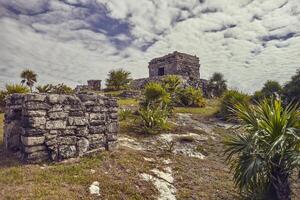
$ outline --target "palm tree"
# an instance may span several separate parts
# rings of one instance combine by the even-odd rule
[[[35,82],[36,84],[37,80],[37,75],[34,71],[27,69],[25,70],[23,70],[20,76],[21,76],[22,80],[21,82],[22,84],[26,83],[26,84],[30,89],[31,93],[32,92],[32,88]]]
[[[223,74],[217,72],[215,73],[214,73],[208,82],[208,83],[207,87],[209,92],[211,95],[211,96],[215,96],[219,97],[227,90],[227,86],[226,81],[224,78]]]
[[[300,113],[298,104],[290,104],[284,108],[280,100],[266,100],[266,99],[256,105],[237,104],[232,111],[237,115],[242,124],[239,135],[231,136],[225,142],[226,147],[225,154],[227,154],[227,160],[234,172],[234,178],[235,182],[242,194],[246,194],[254,199],[266,199],[289,200],[291,199],[290,179],[292,172],[296,169],[300,170]]]
[[[108,90],[116,90],[116,91],[127,88],[131,80],[130,75],[131,73],[122,69],[117,69],[119,70],[113,70],[109,72],[108,77],[106,80],[106,85]]]

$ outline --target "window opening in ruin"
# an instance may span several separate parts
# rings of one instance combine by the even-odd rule
[[[163,76],[165,74],[164,69],[164,67],[162,67],[158,69],[158,76]]]

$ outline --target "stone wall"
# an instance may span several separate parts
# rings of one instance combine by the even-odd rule
[[[14,94],[7,98],[5,112],[4,143],[8,150],[16,151],[20,151],[21,159],[32,164],[46,160],[59,161],[84,155],[96,151],[107,149],[116,143],[117,138],[118,126],[118,107],[117,102],[114,98],[92,93],[85,93],[73,95],[43,94],[32,93],[24,95]]]
[[[163,70],[163,75],[179,75],[183,76],[188,77],[191,79],[200,79],[200,68],[199,59],[197,56],[193,56],[188,54],[182,53],[176,51],[171,54],[161,57],[152,59],[149,63],[149,77],[161,76],[162,74],[160,74],[160,69],[164,69]]]

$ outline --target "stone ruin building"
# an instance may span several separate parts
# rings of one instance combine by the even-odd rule
[[[100,80],[88,80],[87,83],[87,85],[80,85],[76,86],[75,90],[76,92],[85,91],[101,91],[101,85],[102,81]]]
[[[183,87],[190,86],[197,88],[201,88],[205,96],[206,94],[207,80],[200,78],[200,68],[199,59],[197,56],[193,56],[188,54],[175,51],[175,52],[166,55],[161,57],[155,58],[150,61],[148,66],[149,70],[149,77],[147,78],[137,79],[132,81],[131,86],[134,89],[139,90],[143,88],[147,83],[152,82],[159,82],[167,75],[176,75],[180,77],[183,81]]]
[[[161,57],[152,59],[149,63],[149,78],[154,77],[168,75],[178,75],[190,78],[191,79],[200,79],[200,68],[199,59],[197,56],[193,56],[188,54],[182,53],[176,51],[172,53]]]
[[[54,161],[59,161],[70,158],[78,157],[101,150],[108,149],[114,146],[117,140],[118,124],[118,106],[115,98],[93,93],[85,93],[73,95],[45,94],[30,93],[28,94],[13,94],[7,98],[5,111],[4,142],[6,149],[13,151],[19,151],[21,159],[28,163],[36,163],[47,160]]]

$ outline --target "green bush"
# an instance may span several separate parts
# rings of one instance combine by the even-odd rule
[[[173,75],[169,75],[165,77],[164,77],[162,81],[162,85],[168,93],[172,94],[171,95],[175,93],[179,90],[180,86],[182,83],[182,81],[179,76]]]
[[[154,82],[150,82],[145,86],[144,95],[144,99],[142,102],[142,106],[146,107],[150,105],[153,106],[157,106],[155,105],[161,104],[164,106],[168,106],[171,100],[170,95],[163,87],[161,84]]]
[[[202,95],[202,91],[200,89],[196,89],[192,87],[186,87],[188,88],[181,89],[177,94],[179,102],[182,106],[199,107],[205,107],[206,103]]]
[[[253,103],[262,101],[265,97],[262,91],[256,91],[251,98],[251,100]]]
[[[106,80],[106,86],[108,91],[116,91],[120,90],[125,89],[127,88],[131,80],[130,75],[131,73],[122,69],[117,69],[119,70],[113,70],[109,72],[108,77]]]
[[[119,111],[119,117],[120,121],[124,121],[125,120],[131,116],[133,115],[131,114],[133,114],[131,110],[127,109],[123,109]]]
[[[26,86],[24,86],[20,84],[7,84],[6,86],[6,90],[7,94],[22,93],[26,93],[30,92],[29,88]]]
[[[232,109],[235,105],[239,103],[244,104],[249,104],[250,102],[250,96],[248,96],[248,95],[235,90],[230,90],[226,92],[225,93],[222,99],[221,104],[220,112],[219,112],[218,116],[223,118],[227,120],[234,120],[234,116],[232,113]]]
[[[284,95],[286,99],[288,102],[292,101],[296,101],[300,102],[300,68],[297,72],[291,79],[284,87],[283,92],[284,90]]]
[[[62,83],[63,84],[60,84],[52,86],[51,91],[50,89],[50,93],[59,94],[74,94],[74,90],[70,87]]]
[[[53,87],[52,84],[48,84],[44,85],[40,85],[35,88],[37,89],[39,93],[50,93]]]
[[[227,86],[226,81],[223,74],[218,72],[215,72],[209,80],[207,86],[207,91],[210,97],[221,97],[227,90]]]
[[[146,133],[152,134],[157,133],[162,130],[164,130],[168,128],[167,123],[167,121],[169,113],[167,109],[162,106],[154,106],[156,107],[150,106],[148,106],[145,108],[140,109],[139,113],[141,124],[142,130]]]
[[[280,95],[282,92],[282,88],[280,84],[276,81],[268,80],[264,85],[261,91],[264,96],[266,97],[270,97],[276,94]]]

